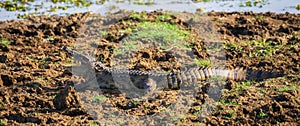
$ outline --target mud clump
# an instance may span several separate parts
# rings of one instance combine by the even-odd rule
[[[1,76],[0,80],[1,79],[0,83],[1,82],[0,84],[4,86],[9,86],[13,85],[13,81],[11,76],[7,75],[1,75],[0,78]]]
[[[53,100],[54,105],[56,109],[61,110],[62,110],[70,108],[78,108],[80,103],[79,102],[79,101],[76,94],[76,89],[75,91],[74,87],[68,87],[65,89],[60,91]]]

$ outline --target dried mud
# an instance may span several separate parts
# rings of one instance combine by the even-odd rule
[[[300,119],[300,75],[299,57],[300,53],[300,16],[295,14],[254,13],[250,12],[236,13],[211,12],[206,16],[212,21],[221,42],[234,43],[236,46],[225,46],[226,58],[226,66],[230,68],[241,67],[281,72],[286,76],[262,81],[241,82],[227,81],[219,105],[213,107],[215,111],[201,121],[202,116],[198,113],[205,98],[205,86],[199,90],[193,105],[187,114],[177,124],[197,125],[201,123],[209,125],[266,125],[270,124],[291,125],[300,125]],[[93,106],[84,106],[83,103],[93,100],[94,91],[82,93],[77,91],[71,86],[78,83],[68,68],[69,64],[73,59],[60,48],[64,46],[74,46],[76,42],[82,38],[82,28],[89,19],[90,14],[86,13],[62,17],[58,16],[51,16],[31,17],[25,20],[0,22],[0,37],[2,41],[0,45],[0,119],[8,125],[89,125],[95,121],[88,113],[87,107],[92,108],[92,111],[104,111],[104,109]],[[150,47],[144,48],[133,54],[127,69],[166,71],[176,71],[187,61],[194,61],[186,57],[184,50],[177,50],[170,54],[159,49]],[[161,92],[156,100],[135,104],[121,94],[108,90],[103,92],[109,102],[118,108],[118,111],[134,115],[152,114],[164,110],[160,106],[169,104],[176,100],[177,89]],[[108,18],[99,18],[99,24],[95,24],[90,31],[94,29],[109,28],[108,36],[103,37],[100,42],[90,46],[96,46],[95,56],[109,67],[114,67],[114,56],[111,49],[122,46],[119,42],[126,35],[118,34],[118,30],[129,28],[120,21],[117,14]],[[202,39],[194,39],[190,40],[193,54],[199,59],[207,59],[211,56],[219,56],[209,52],[210,50],[206,48],[210,43],[210,39],[196,30],[201,24],[188,27],[193,21],[188,18],[190,14],[180,13],[168,19],[163,19],[164,22],[173,23],[182,28],[190,31]],[[255,50],[259,50],[264,47],[242,45],[252,40],[259,40],[269,42],[270,47],[280,46],[270,55],[258,54],[250,57],[249,54]],[[155,21],[156,16],[164,12],[152,12],[146,16],[146,21]],[[122,21],[129,21],[135,26],[140,21],[131,18],[127,18]],[[115,22],[108,27],[103,26],[107,20]],[[133,125],[139,123],[133,119],[127,125]],[[85,97],[87,101],[81,101],[79,97]],[[169,99],[169,101],[162,102],[158,99]],[[246,83],[250,83],[250,86],[242,87]],[[4,44],[5,40],[11,43]],[[243,51],[237,51],[240,47]],[[96,117],[101,118],[103,114]],[[206,26],[211,24],[202,24]]]

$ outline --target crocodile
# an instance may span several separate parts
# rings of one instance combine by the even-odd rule
[[[133,84],[140,89],[144,89],[150,92],[157,88],[158,86],[162,86],[169,89],[179,89],[184,86],[188,84],[196,84],[200,81],[203,81],[213,77],[218,77],[222,79],[237,81],[252,80],[259,81],[270,78],[282,77],[284,74],[276,72],[265,71],[261,70],[248,69],[240,67],[233,69],[228,69],[209,67],[195,67],[182,69],[180,72],[172,72],[164,73],[148,71],[135,70],[121,69],[117,69],[106,67],[103,63],[95,61],[94,59],[88,56],[78,52],[66,47],[61,48],[69,54],[73,56],[78,60],[85,64],[89,64],[96,71],[97,75],[97,82],[106,81],[104,85],[113,81],[117,81],[121,83],[126,81],[125,78],[130,78]]]

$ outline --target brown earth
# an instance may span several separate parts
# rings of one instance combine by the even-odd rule
[[[107,17],[100,17],[96,19],[100,22],[87,31],[92,33],[82,33],[82,27],[88,22],[90,14],[86,13],[63,17],[57,16],[51,16],[31,17],[25,20],[0,22],[0,37],[2,41],[0,45],[0,89],[0,120],[8,125],[86,125],[96,121],[88,114],[86,106],[81,105],[91,99],[94,92],[85,93],[77,92],[71,85],[78,83],[67,67],[72,58],[60,49],[64,46],[74,46],[83,35],[93,35],[94,29],[109,29],[108,36],[104,36],[99,43],[95,43],[97,48],[95,56],[109,67],[114,67],[112,49],[121,46],[119,42],[125,35],[119,34],[118,30],[132,27],[123,24],[118,14]],[[207,15],[209,20],[213,22],[221,42],[225,41],[226,61],[226,66],[230,68],[237,67],[283,72],[286,76],[262,81],[241,82],[227,81],[220,101],[212,113],[203,120],[199,121],[200,116],[199,112],[205,96],[204,89],[200,89],[193,106],[185,116],[178,124],[185,124],[196,125],[201,123],[215,125],[266,125],[270,124],[295,125],[300,125],[300,82],[299,72],[300,40],[300,16],[295,14],[281,14],[267,13],[259,14],[250,12],[240,13],[218,13],[212,12]],[[191,60],[183,54],[184,50],[177,50],[172,54],[156,48],[144,48],[132,55],[128,68],[144,70],[175,71],[186,61]],[[178,90],[169,90],[160,93],[159,98],[149,102],[134,103],[120,94],[116,95],[110,91],[104,93],[109,102],[118,108],[120,112],[136,115],[152,114],[163,110],[162,105],[167,105],[175,101]],[[197,27],[211,25],[191,22],[197,22],[197,19],[189,19],[189,14],[181,13],[164,20],[164,22],[174,23],[183,29],[189,30],[201,39],[190,39],[191,48],[197,59],[207,59],[211,56],[219,56],[212,53],[207,47],[211,44],[209,38],[197,31]],[[155,17],[163,12],[155,12],[146,15],[147,21],[154,21]],[[250,40],[265,41],[265,47],[249,44]],[[126,18],[122,21],[131,21],[133,26],[140,20]],[[140,123],[131,118],[128,125]],[[106,111],[93,106],[88,106],[96,111]],[[81,101],[79,97],[86,97],[87,101]],[[4,38],[11,44],[4,44]],[[170,99],[163,102],[159,99]],[[248,82],[251,85],[245,86]],[[181,58],[174,58],[180,56]]]

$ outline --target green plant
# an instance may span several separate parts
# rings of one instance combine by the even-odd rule
[[[240,104],[238,103],[227,100],[222,99],[221,101],[217,102],[216,101],[216,105],[224,106],[225,105],[231,105],[240,106]]]
[[[264,96],[262,95],[266,94],[267,91],[264,89],[260,89],[257,93],[261,96]]]
[[[233,92],[237,94],[240,92],[244,91],[245,90],[251,86],[251,81],[245,81],[247,82],[242,82],[242,83],[237,85],[236,87],[232,89]]]
[[[132,2],[134,3],[132,4],[143,5],[152,5],[154,2],[154,0],[136,0]]]
[[[48,40],[53,41],[55,40],[54,36],[49,36]]]
[[[242,82],[241,89],[244,90],[251,86],[251,81],[245,81],[247,82]]]
[[[105,100],[107,98],[105,96],[101,95],[97,96],[95,96],[93,97],[96,102],[100,102]]]
[[[100,31],[99,35],[100,33],[100,36],[104,36],[108,35],[108,32],[106,31]]]
[[[251,7],[252,5],[251,1],[247,1],[246,3],[245,1],[245,5]]]
[[[260,112],[259,114],[259,118],[263,119],[264,118],[268,116],[268,114],[263,113],[265,112]]]
[[[93,122],[88,126],[98,126],[100,125],[95,122]]]
[[[75,65],[75,62],[71,61],[68,61],[63,65],[67,66],[71,66]]]
[[[132,102],[135,106],[139,104],[140,104],[140,102],[135,100],[132,101]]]
[[[201,111],[202,106],[201,108],[201,106],[196,106],[194,107],[195,111],[194,110],[193,115],[199,115]]]
[[[276,54],[277,51],[284,47],[284,45],[272,45],[271,42],[267,42],[262,40],[253,40],[245,42],[241,43],[237,43],[239,44],[229,42],[224,44],[224,48],[231,52],[236,53],[247,53],[250,58],[257,56],[260,56],[257,58],[268,57],[269,57],[275,54]],[[247,47],[248,51],[246,52],[245,48],[246,49]],[[250,48],[251,50],[248,49]]]
[[[51,96],[53,97],[52,98],[54,99],[57,95],[55,94]]]
[[[32,61],[34,62],[38,61],[36,59],[29,56],[26,56],[27,59]]]
[[[220,21],[216,23],[219,25],[225,25],[225,22],[222,22]]]
[[[144,12],[140,13],[142,14],[137,13],[133,13],[129,16],[132,18],[137,20],[137,19],[142,21],[146,20],[146,13]]]
[[[201,60],[195,59],[195,64],[197,64],[199,66],[210,66],[211,65],[211,61],[209,60]]]
[[[169,14],[161,14],[163,15],[159,15],[156,17],[158,21],[163,21],[167,19],[170,19],[171,17],[171,15]]]
[[[2,38],[1,41],[1,43],[5,45],[6,46],[10,45],[12,43],[6,40],[8,39]]]
[[[279,88],[278,92],[279,91],[280,92],[286,92],[292,90],[297,90],[298,89],[300,85],[298,84],[295,85],[287,86],[282,87],[284,88]]]
[[[159,47],[163,49],[164,50],[168,50],[175,47],[182,48],[187,48],[188,44],[184,40],[188,38],[190,31],[179,28],[176,24],[171,24],[167,22],[154,22],[142,21],[142,22],[138,24],[135,26],[131,27],[121,30],[118,32],[130,34],[124,39],[122,47],[121,47],[114,49],[114,53],[117,54],[122,54],[129,51],[136,51],[140,49],[143,45],[138,41],[142,40],[146,40],[148,42],[153,42],[154,45]],[[169,16],[164,16],[166,17],[160,17],[162,18],[166,18]],[[133,17],[140,18],[136,16],[135,16]]]
[[[6,121],[4,120],[0,120],[0,126],[5,126],[6,125]]]
[[[137,36],[132,36],[132,38],[133,40],[141,38],[149,38],[154,40],[171,41],[179,41],[179,39],[182,39],[186,37],[189,33],[189,31],[186,31],[181,29],[175,25],[167,22],[142,22],[135,27],[141,30],[137,32]]]
[[[263,21],[265,19],[264,16],[259,15],[255,17],[257,20]]]
[[[120,54],[124,54],[129,51],[138,51],[138,50],[141,46],[141,44],[136,42],[130,41],[125,40],[122,44],[123,44],[122,47],[117,48],[114,50],[114,54],[116,55]]]

